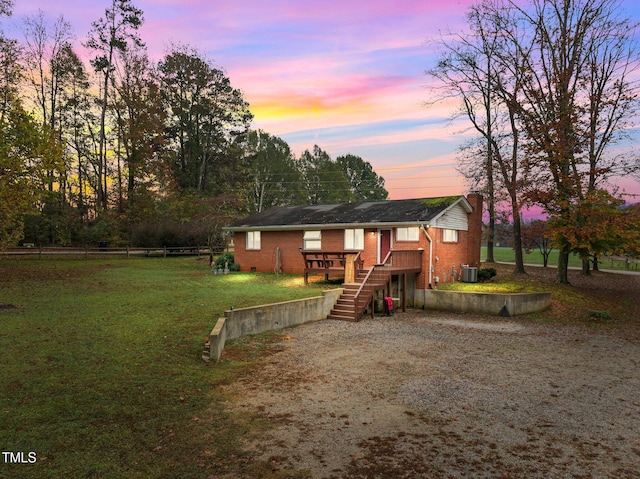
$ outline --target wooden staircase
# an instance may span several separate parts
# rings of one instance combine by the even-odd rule
[[[383,262],[368,269],[363,268],[363,262],[358,254],[354,262],[354,281],[343,284],[344,291],[327,317],[329,319],[352,321],[359,321],[366,308],[371,303],[375,292],[386,288],[393,274],[419,273],[421,269],[422,251],[395,251],[388,253]],[[403,298],[402,302],[403,308],[405,303]],[[372,306],[372,318],[373,316],[373,304]]]
[[[332,310],[327,317],[327,319],[343,320],[348,321],[357,321],[360,319],[356,315],[356,300],[357,294],[361,287],[366,277],[369,270],[357,270],[355,281],[351,283],[344,283],[343,286],[344,290],[342,294],[338,299]],[[367,299],[370,301],[371,297]]]
[[[344,291],[337,301],[334,307],[327,317],[327,319],[343,320],[352,322],[359,321],[367,306],[371,301],[376,290],[384,289],[391,276],[390,270],[387,264],[388,257],[384,264],[376,265],[369,269],[358,268],[356,271],[354,282],[343,284]]]

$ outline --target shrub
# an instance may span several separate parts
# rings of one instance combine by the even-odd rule
[[[497,273],[495,268],[483,268],[478,271],[478,281],[487,281],[494,277]]]
[[[215,268],[225,268],[225,264],[229,263],[228,264],[229,271],[239,271],[239,265],[234,262],[234,254],[229,252],[228,252],[221,255],[216,259],[215,264]]]

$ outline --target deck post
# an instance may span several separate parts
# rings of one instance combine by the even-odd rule
[[[402,296],[401,294],[402,310],[404,312],[406,312],[406,274],[402,274]]]
[[[344,283],[351,283],[355,282],[355,259],[356,255],[352,254],[345,254],[345,274]]]
[[[375,295],[373,294],[372,293],[370,306],[371,312],[371,319],[375,319],[374,310],[375,301],[374,300]]]

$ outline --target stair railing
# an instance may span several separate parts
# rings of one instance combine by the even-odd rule
[[[376,289],[388,282],[391,275],[391,268],[392,256],[390,251],[382,263],[373,266],[368,272],[362,282],[354,297],[355,308],[354,315],[354,321],[358,321],[361,316],[364,312]]]
[[[361,252],[359,251],[354,259],[354,268],[356,276],[357,277],[358,272],[363,271],[364,269],[364,261],[361,256]]]

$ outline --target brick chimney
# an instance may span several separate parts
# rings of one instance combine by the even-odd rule
[[[469,265],[479,267],[480,265],[480,254],[482,234],[483,197],[478,191],[471,191],[467,196],[468,201],[473,208],[473,212],[469,217],[469,225],[467,249],[467,260]]]

